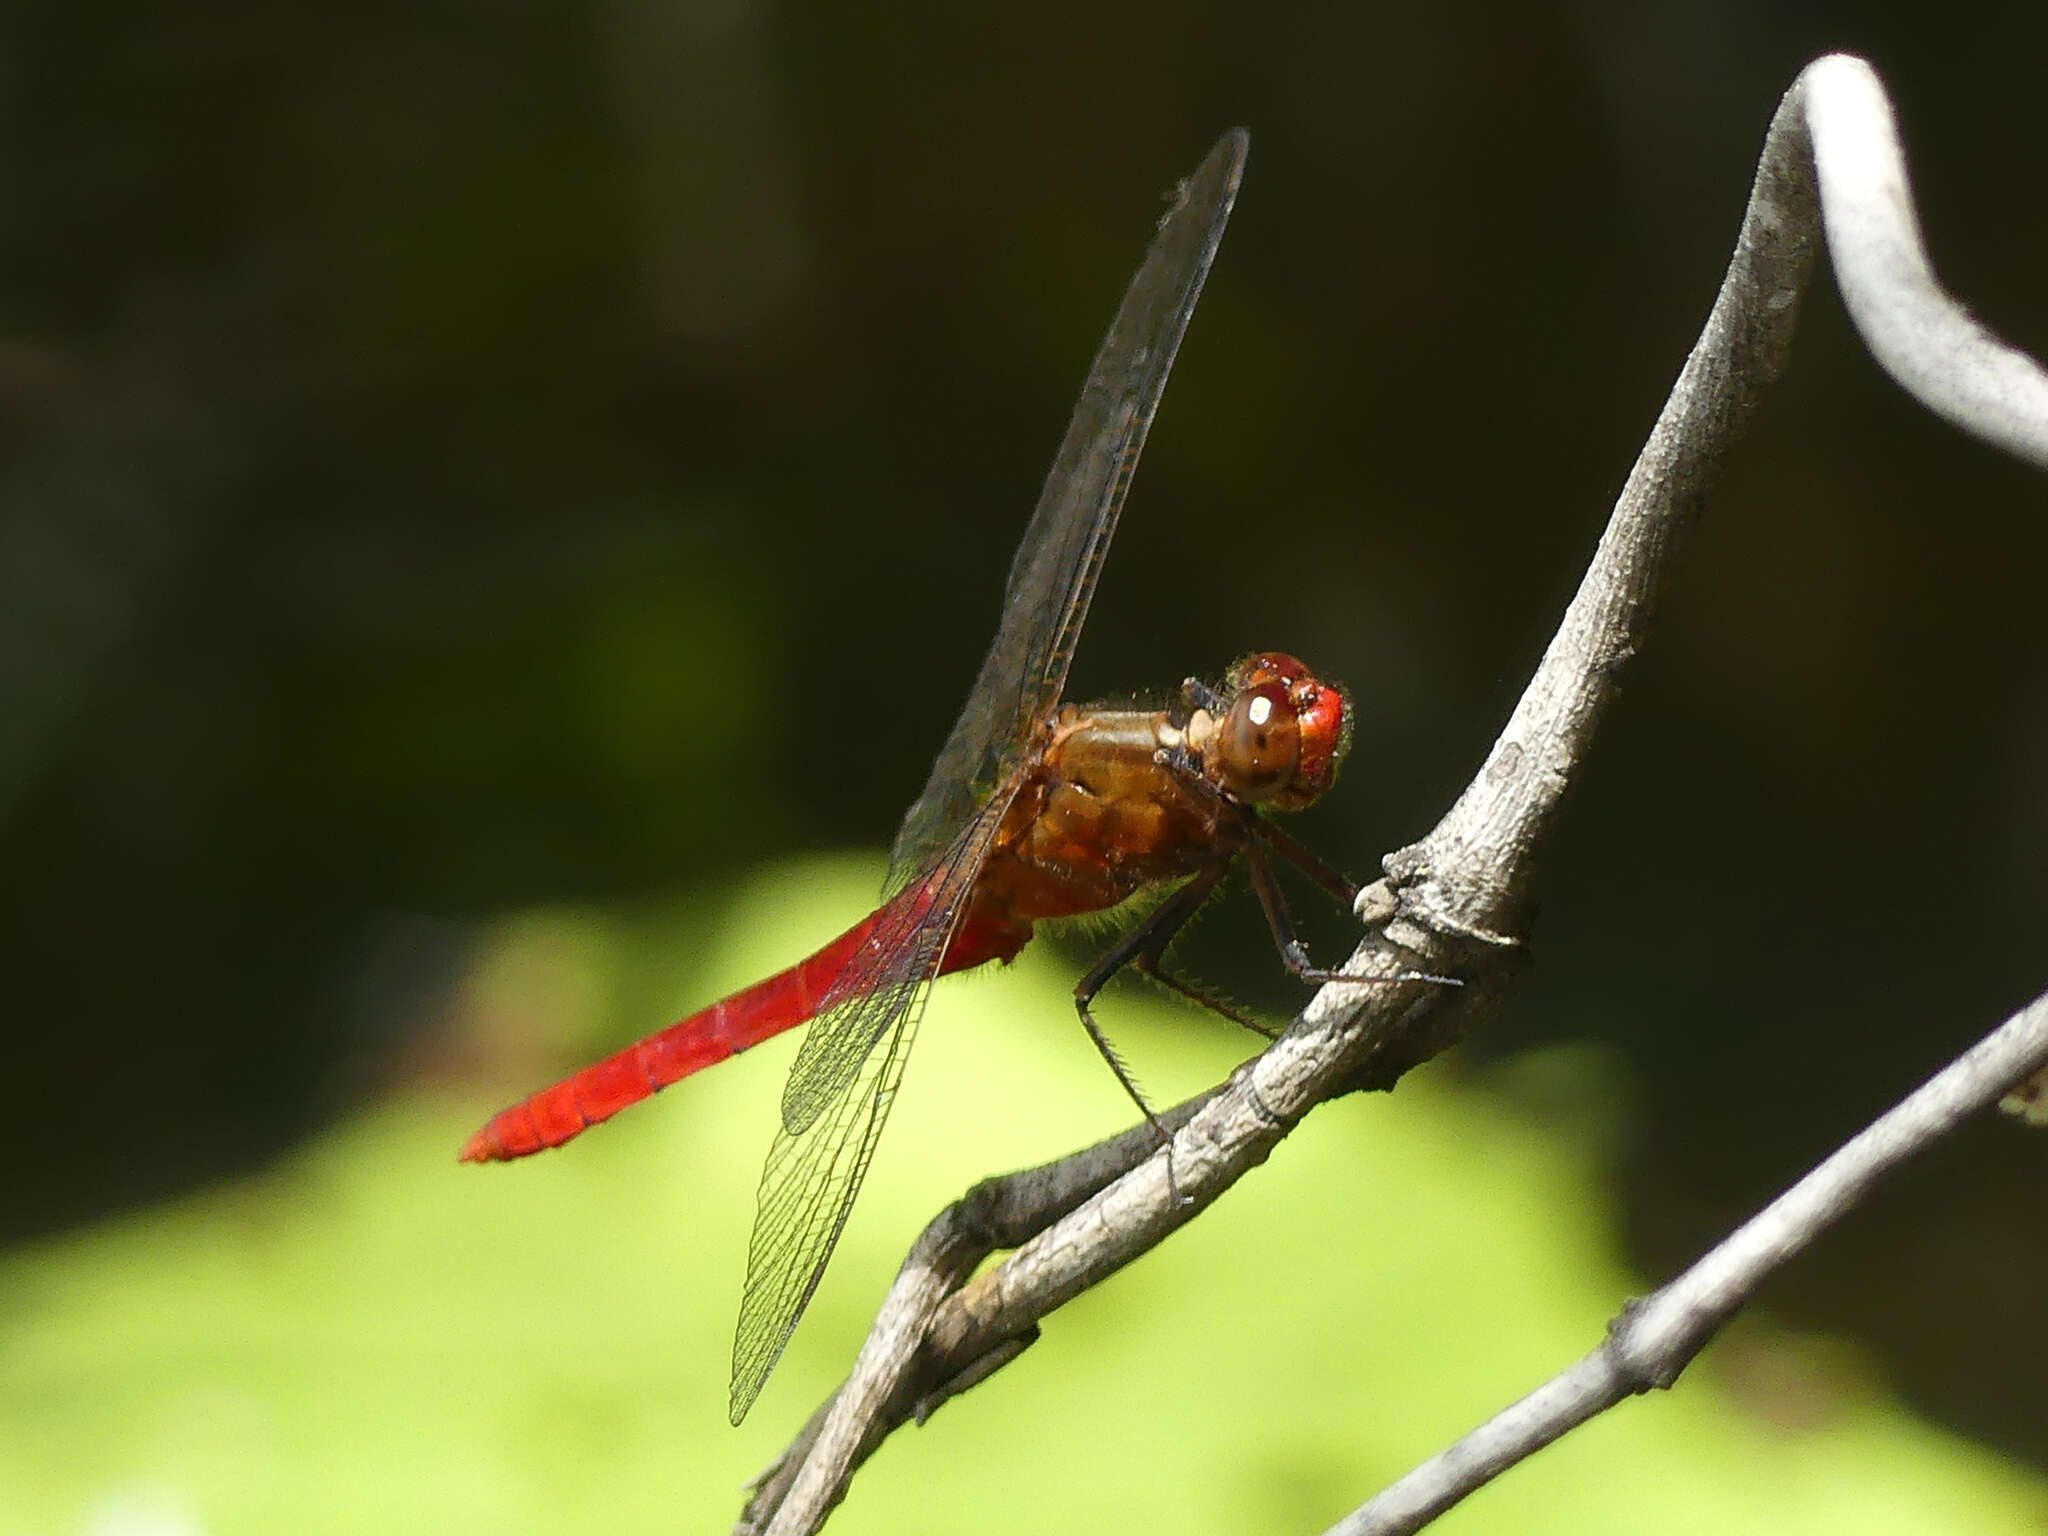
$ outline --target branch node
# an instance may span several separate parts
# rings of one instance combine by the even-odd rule
[[[1241,1087],[1248,1104],[1258,1118],[1284,1135],[1299,1122],[1300,1117],[1287,1115],[1271,1107],[1261,1095],[1253,1062],[1248,1062],[1232,1073],[1235,1084]]]
[[[1035,1323],[1023,1333],[1004,1340],[972,1362],[968,1366],[917,1399],[911,1415],[916,1426],[921,1427],[950,1399],[967,1391],[1019,1356],[1041,1337],[1041,1331]]]
[[[1381,864],[1386,878],[1364,888],[1354,911],[1368,926],[1404,920],[1429,935],[1474,943],[1496,950],[1522,948],[1523,938],[1453,912],[1441,897],[1443,893],[1427,842],[1412,844],[1386,855]]]
[[[1620,1385],[1631,1395],[1640,1395],[1653,1390],[1668,1390],[1705,1341],[1704,1335],[1688,1347],[1669,1349],[1658,1339],[1650,1313],[1650,1297],[1627,1298],[1620,1313],[1608,1325],[1603,1350]]]

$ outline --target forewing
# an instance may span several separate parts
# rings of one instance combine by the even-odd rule
[[[814,1293],[853,1204],[894,1097],[921,1009],[1007,806],[1015,769],[1036,720],[1058,700],[1133,469],[1237,192],[1249,138],[1235,129],[1216,145],[1167,213],[1100,349],[1007,578],[1002,621],[962,713],[898,834],[886,889],[890,897],[869,939],[831,986],[793,1064],[782,1102],[782,1121],[764,1168],[734,1351],[731,1418],[737,1424],[750,1408]]]
[[[994,786],[1007,781],[1037,719],[1060,698],[1073,650],[1150,423],[1232,208],[1248,148],[1248,135],[1241,129],[1228,132],[1181,187],[1101,344],[1008,575],[1002,619],[965,707],[897,836],[885,891],[897,893],[923,872],[929,859],[953,841]]]
[[[763,1169],[734,1350],[730,1415],[736,1425],[749,1410],[814,1293],[849,1215],[888,1113],[925,1000],[1009,801],[989,802],[920,886],[891,900],[871,937],[830,988],[793,1063],[782,1101],[782,1120]]]

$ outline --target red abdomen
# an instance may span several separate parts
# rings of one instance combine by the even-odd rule
[[[929,902],[915,885],[809,957],[586,1068],[494,1116],[463,1146],[461,1160],[476,1162],[513,1159],[564,1144],[584,1130],[681,1079],[813,1018],[842,973],[895,910]],[[938,971],[945,974],[1018,953],[1030,931],[977,922],[971,913],[951,943]],[[892,957],[869,956],[880,963],[865,985],[887,984]],[[887,927],[908,937],[910,926],[898,920]]]
[[[742,990],[586,1068],[496,1115],[468,1140],[460,1155],[464,1161],[509,1160],[556,1146],[666,1086],[812,1018],[830,987],[876,926],[882,914],[876,912],[800,963]]]

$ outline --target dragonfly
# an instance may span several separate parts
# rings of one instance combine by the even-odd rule
[[[1234,203],[1249,144],[1243,129],[1226,134],[1178,190],[1098,352],[1008,575],[999,627],[964,707],[896,838],[879,908],[812,955],[502,1111],[478,1131],[460,1153],[469,1162],[506,1161],[560,1145],[664,1087],[803,1023],[810,1025],[789,1070],[761,1182],[733,1354],[729,1417],[740,1424],[787,1345],[843,1231],[897,1091],[926,997],[936,977],[1016,957],[1041,922],[1116,909],[1143,892],[1166,893],[1075,986],[1078,1016],[1121,1083],[1164,1141],[1167,1135],[1090,1010],[1113,975],[1132,965],[1177,992],[1270,1036],[1273,1031],[1165,968],[1171,939],[1242,860],[1289,970],[1307,981],[1360,980],[1315,968],[1295,935],[1274,875],[1278,855],[1348,906],[1358,890],[1272,822],[1268,813],[1306,808],[1330,788],[1351,739],[1353,705],[1343,689],[1284,652],[1262,652],[1235,663],[1216,687],[1190,679],[1167,709],[1065,704],[1060,695],[1143,444]]]

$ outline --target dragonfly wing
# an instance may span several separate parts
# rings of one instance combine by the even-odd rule
[[[1167,212],[1096,356],[1008,575],[1002,620],[961,715],[937,758],[925,789],[910,809],[896,839],[886,891],[907,888],[972,818],[991,788],[1007,780],[1039,717],[1059,699],[1099,573],[1149,427],[1233,205],[1248,148],[1248,134],[1234,129],[1218,142]]]
[[[1002,620],[967,703],[897,837],[882,916],[862,949],[830,987],[797,1055],[782,1099],[782,1121],[764,1169],[734,1350],[731,1417],[737,1424],[752,1405],[814,1293],[849,1214],[894,1097],[924,1002],[1007,807],[1034,725],[1057,700],[1139,453],[1220,238],[1240,181],[1249,138],[1239,129],[1225,136],[1180,190],[1101,345],[1007,579]]]
[[[922,884],[890,901],[869,941],[833,983],[792,1065],[782,1104],[782,1119],[763,1171],[734,1348],[730,1414],[737,1425],[752,1405],[814,1293],[851,1210],[894,1097],[926,997],[966,907],[973,885],[1009,803],[1008,792],[989,801]]]
[[[870,1050],[852,1079],[802,1133],[779,1129],[764,1167],[733,1354],[730,1418],[735,1426],[743,1420],[784,1349],[819,1282],[848,1217],[896,1091],[923,1000],[922,988],[893,1021],[880,1049]]]
[[[782,1127],[789,1135],[803,1135],[855,1077],[865,1059],[901,1016],[914,1010],[926,985],[934,978],[1015,789],[1012,784],[995,800],[989,800],[917,886],[901,890],[885,904],[867,941],[830,986],[794,1057],[781,1102]]]

